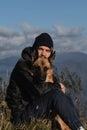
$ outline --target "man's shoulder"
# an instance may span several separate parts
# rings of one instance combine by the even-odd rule
[[[31,61],[30,60],[26,60],[22,58],[20,58],[17,63],[19,66],[23,65],[27,67],[30,67],[31,65]]]

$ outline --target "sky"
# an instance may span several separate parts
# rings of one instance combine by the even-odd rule
[[[14,56],[20,56],[23,49],[28,46],[32,46],[35,39],[35,37],[44,32],[49,33],[51,36],[53,40],[54,44],[54,50],[60,53],[67,52],[79,52],[86,53],[87,55],[87,0],[0,0],[0,59],[3,59],[7,57]]]

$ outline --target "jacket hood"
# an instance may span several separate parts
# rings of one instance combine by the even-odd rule
[[[28,47],[24,48],[24,49],[21,54],[21,56],[24,60],[29,61],[31,61],[32,55],[32,51],[33,51],[32,47]]]

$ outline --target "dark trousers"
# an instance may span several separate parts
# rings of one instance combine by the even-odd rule
[[[77,130],[77,128],[78,128],[83,125],[81,123],[76,109],[71,98],[63,93],[59,88],[52,88],[51,90],[42,96],[41,97],[41,98],[34,100],[30,106],[29,104],[29,107],[27,109],[30,115],[31,112],[31,115],[38,119],[39,118],[43,118],[48,115],[49,110],[55,111],[55,113],[60,115],[60,116],[68,125],[72,130]]]

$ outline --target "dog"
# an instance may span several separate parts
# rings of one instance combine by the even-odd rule
[[[48,58],[48,59],[44,57],[40,57],[36,60],[35,61],[33,64],[33,68],[32,71],[33,69],[33,74],[37,83],[37,84],[43,82],[47,82],[54,83],[54,79],[52,65],[53,62],[55,57],[55,54],[52,55],[52,56]],[[67,124],[63,121],[59,115],[56,115],[54,118],[56,123],[57,121],[58,125],[59,123],[60,125],[61,130],[71,130]]]

